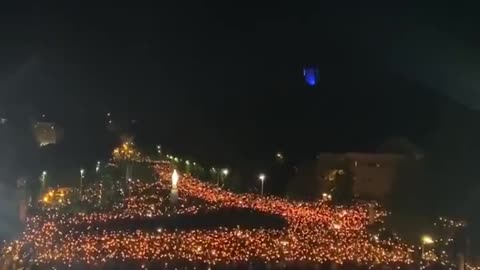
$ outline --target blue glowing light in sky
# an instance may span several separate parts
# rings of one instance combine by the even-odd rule
[[[305,67],[303,71],[304,79],[306,83],[310,86],[315,86],[318,82],[319,72],[317,68],[315,67]]]

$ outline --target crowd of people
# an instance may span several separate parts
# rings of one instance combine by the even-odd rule
[[[134,181],[129,182],[129,196],[121,203],[108,212],[96,213],[63,214],[58,212],[48,212],[29,217],[26,230],[20,239],[7,244],[3,249],[3,254],[11,254],[17,261],[22,258],[26,246],[33,247],[32,262],[39,265],[61,265],[73,267],[80,265],[96,266],[114,263],[135,262],[141,265],[146,262],[159,264],[178,263],[191,266],[200,265],[245,265],[251,262],[259,262],[276,265],[282,264],[291,265],[298,263],[314,263],[318,265],[351,263],[373,267],[375,265],[406,265],[412,262],[411,255],[412,249],[396,237],[382,238],[368,231],[368,224],[381,222],[385,212],[377,210],[372,216],[371,209],[378,206],[367,203],[359,203],[349,206],[334,206],[326,202],[295,202],[275,197],[252,194],[236,194],[198,180],[187,174],[182,174],[178,183],[178,200],[173,206],[168,197],[171,185],[172,166],[168,163],[163,163],[156,166],[158,182],[151,184]],[[100,224],[129,220],[134,224],[140,220],[165,216],[205,213],[230,208],[243,208],[280,216],[285,220],[287,225],[284,229],[246,228],[226,228],[181,230],[158,227],[155,231],[135,230],[110,230]]]

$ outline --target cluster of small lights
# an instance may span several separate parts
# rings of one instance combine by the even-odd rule
[[[439,217],[437,222],[434,223],[435,226],[438,227],[450,229],[455,228],[463,228],[466,226],[466,222],[461,220],[455,220],[444,217]]]
[[[52,189],[45,193],[42,197],[41,203],[45,206],[48,207],[62,205],[69,204],[70,202],[68,195],[71,191],[70,189],[62,188],[55,188],[57,189]]]
[[[125,161],[125,160],[129,161],[136,160],[140,160],[140,153],[135,149],[135,145],[131,142],[125,142],[119,147],[114,149],[113,154],[113,159],[116,161]]]
[[[302,203],[269,196],[265,197],[253,194],[235,194],[201,182],[187,174],[181,175],[178,185],[179,199],[175,208],[169,207],[168,193],[171,187],[170,178],[174,170],[169,163],[162,163],[155,167],[160,181],[149,185],[138,180],[129,182],[130,196],[112,210],[104,213],[80,214],[69,215],[51,212],[29,217],[26,230],[21,238],[5,246],[3,251],[18,257],[25,246],[33,245],[36,253],[35,261],[40,264],[57,263],[72,265],[80,263],[95,264],[110,261],[179,261],[209,263],[208,264],[255,261],[276,262],[293,262],[297,261],[322,262],[331,261],[339,263],[350,262],[369,265],[395,263],[411,263],[410,249],[397,238],[382,240],[368,233],[369,210],[373,205],[360,203],[346,207],[336,207],[324,202]],[[153,232],[141,231],[107,231],[96,226],[101,223],[119,220],[133,220],[160,217],[165,215],[196,214],[202,211],[214,211],[221,208],[248,208],[250,209],[283,217],[287,222],[286,229],[243,229],[238,227],[234,229],[220,227],[215,229],[173,230],[159,229]],[[377,222],[381,222],[384,212],[378,210],[374,217]]]
[[[435,226],[437,230],[436,234],[439,237],[430,244],[434,244],[429,250],[425,252],[424,256],[424,260],[434,262],[439,262],[440,264],[452,267],[454,264],[455,258],[457,254],[452,254],[454,238],[455,234],[460,230],[466,227],[466,222],[462,220],[455,220],[450,218],[444,217],[439,217],[437,221],[435,221],[433,225]],[[474,266],[470,266],[468,267],[474,269]]]

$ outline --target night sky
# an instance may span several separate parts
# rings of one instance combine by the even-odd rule
[[[235,164],[269,158],[277,151],[282,151],[291,159],[308,160],[321,151],[376,151],[385,140],[392,137],[406,137],[426,152],[445,144],[439,134],[452,129],[450,123],[471,124],[463,120],[465,115],[476,119],[476,109],[480,107],[480,97],[476,90],[479,56],[475,49],[479,40],[476,30],[479,22],[474,9],[441,7],[421,9],[398,7],[386,8],[334,7],[320,3],[276,4],[268,6],[195,1],[195,3],[163,3],[150,6],[130,5],[121,7],[80,5],[45,7],[37,4],[27,7],[6,7],[1,9],[0,24],[2,35],[0,46],[0,111],[13,123],[26,123],[46,114],[48,119],[65,127],[65,137],[60,150],[62,161],[78,165],[109,154],[111,147],[102,142],[106,113],[110,111],[116,124],[136,120],[134,131],[136,143],[150,147],[161,143],[167,150],[215,164]],[[320,75],[319,85],[311,87],[303,82],[302,71],[306,65],[317,65]],[[16,152],[18,134],[5,136],[11,151]]]

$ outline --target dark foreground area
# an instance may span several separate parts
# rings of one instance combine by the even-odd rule
[[[124,262],[111,262],[99,263],[91,265],[81,264],[67,265],[59,264],[37,265],[24,269],[39,270],[54,269],[61,270],[65,269],[82,270],[117,270],[140,269],[163,269],[168,270],[195,269],[218,270],[236,269],[255,270],[293,269],[326,270],[404,270],[424,269],[425,270],[437,270],[458,269],[456,268],[450,268],[437,264],[433,265],[429,265],[424,268],[420,265],[414,264],[407,265],[403,264],[379,265],[372,266],[366,265],[359,265],[355,263],[345,263],[341,265],[329,262],[322,263],[302,262],[276,263],[254,262],[224,263],[219,263],[210,265],[202,263],[188,262],[183,261],[175,262],[142,262],[134,261],[130,262],[126,261]],[[15,269],[22,268],[15,266],[0,269]]]
[[[139,230],[146,231],[155,231],[160,228],[168,230],[187,230],[204,229],[229,228],[256,229],[260,228],[267,229],[275,229],[280,230],[286,228],[287,224],[286,220],[277,215],[255,211],[250,209],[238,208],[225,208],[219,210],[193,214],[186,214],[167,216],[162,216],[150,218],[137,218],[133,221],[130,219],[124,219],[94,224],[98,231],[135,231]],[[77,231],[84,231],[93,224],[82,224],[72,227]]]

